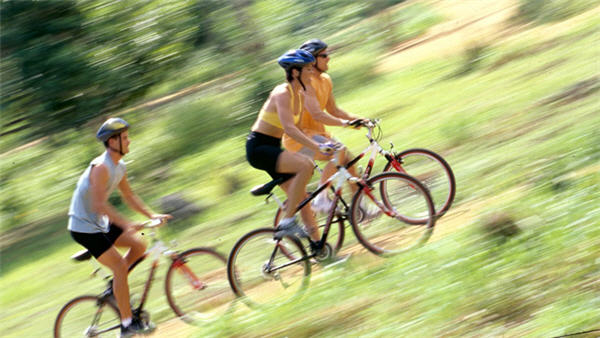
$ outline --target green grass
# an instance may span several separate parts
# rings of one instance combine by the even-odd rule
[[[365,116],[382,118],[385,140],[393,142],[398,150],[420,145],[442,154],[454,168],[458,189],[456,202],[448,216],[437,222],[441,232],[452,223],[455,229],[412,253],[384,260],[362,251],[340,267],[314,271],[306,298],[281,308],[250,312],[237,303],[234,314],[210,325],[193,329],[194,336],[501,336],[553,336],[600,328],[598,272],[600,177],[598,166],[600,152],[598,79],[579,92],[588,94],[558,99],[574,85],[598,77],[597,61],[600,52],[594,43],[599,19],[591,18],[562,35],[541,38],[533,31],[506,42],[486,46],[475,69],[456,75],[463,68],[466,54],[444,59],[434,59],[388,74],[361,74],[362,69],[373,72],[372,63],[352,59],[375,60],[378,52],[361,49],[336,54],[331,63],[337,101],[344,109]],[[245,91],[235,89],[227,91],[218,88],[196,94],[153,111],[132,113],[132,150],[129,167],[133,188],[156,209],[160,197],[177,191],[208,209],[197,216],[171,224],[164,232],[166,239],[178,239],[180,248],[214,246],[225,255],[244,232],[270,224],[276,207],[248,194],[250,187],[267,181],[269,176],[246,165],[243,147],[247,130],[254,117],[244,107]],[[59,307],[78,294],[101,292],[104,282],[86,277],[91,267],[66,261],[79,248],[66,233],[66,210],[77,176],[101,147],[92,140],[93,125],[78,131],[68,131],[36,146],[2,158],[2,276],[0,280],[2,320],[0,331],[9,336],[48,336]],[[483,225],[486,215],[499,210],[509,215],[523,231],[501,242],[489,236]],[[163,264],[151,294],[150,312],[159,324],[172,317],[162,293]],[[361,132],[333,128],[333,132],[356,153],[367,145]],[[235,190],[228,189],[234,179],[240,184]],[[485,202],[480,209],[469,210],[478,202]]]
[[[543,23],[560,21],[581,13],[596,6],[596,2],[589,0],[558,0],[549,2],[541,0],[520,0],[518,10],[513,20],[517,21],[526,22]]]

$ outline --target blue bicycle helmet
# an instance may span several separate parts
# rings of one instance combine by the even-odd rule
[[[278,62],[280,66],[286,70],[288,70],[294,67],[301,67],[311,63],[315,63],[315,59],[313,55],[306,51],[301,49],[297,49],[295,50],[290,50],[278,58]]]
[[[105,142],[110,138],[123,132],[129,128],[130,126],[126,121],[120,118],[111,118],[104,122],[98,130],[96,136],[100,141]]]
[[[319,39],[311,39],[302,44],[299,48],[300,49],[307,51],[316,57],[319,53],[329,47],[328,46],[328,45],[321,40]]]

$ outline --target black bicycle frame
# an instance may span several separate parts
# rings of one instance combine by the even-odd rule
[[[297,213],[321,192],[331,186],[334,177],[332,175],[325,183],[320,186],[301,202],[300,203],[296,210]],[[320,240],[321,244],[326,242],[335,214],[335,208],[329,212]],[[340,201],[347,210],[348,205],[341,196],[342,188],[341,186],[336,192],[334,189],[334,198],[331,205],[336,206]],[[273,270],[269,269],[270,271],[274,271],[285,266],[314,257],[317,254],[312,254],[295,261],[287,263]],[[347,169],[365,155],[366,151],[364,151],[353,160],[344,166]],[[280,240],[278,240],[270,260],[272,262],[277,250]],[[366,186],[363,180],[361,180],[355,183],[364,188]],[[338,169],[342,167],[339,165]],[[372,168],[372,163],[370,163],[370,164]]]
[[[331,176],[325,183],[320,186],[307,197],[299,203],[296,212],[298,212],[312,200],[322,191],[330,187],[333,179]],[[332,209],[328,215],[320,242],[325,243],[335,215],[335,209]],[[366,168],[360,180],[355,183],[362,187],[366,187],[365,180],[369,178],[371,172],[374,165],[374,158],[370,158]],[[337,167],[338,171],[342,167],[348,169],[365,156],[370,147],[368,147],[349,162],[342,166],[338,165]],[[393,165],[398,171],[405,172],[401,167],[399,162],[397,161],[396,156],[388,152],[382,153],[388,161],[392,161]],[[347,210],[348,205],[341,196],[341,186],[336,192],[332,186],[334,194],[332,205],[336,206],[340,200]],[[316,256],[312,254],[302,259],[293,261],[277,268],[279,268]],[[277,251],[278,245],[276,245],[270,260],[272,262]],[[371,146],[376,141],[372,138],[368,138]],[[390,212],[382,208],[385,213],[391,216]],[[379,147],[378,152],[382,149]],[[279,243],[280,239],[276,242]],[[273,271],[277,269],[271,270],[269,271]]]

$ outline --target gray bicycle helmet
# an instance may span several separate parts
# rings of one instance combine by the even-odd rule
[[[129,129],[130,125],[124,120],[120,118],[110,118],[104,122],[97,132],[96,136],[100,141],[105,142],[110,138],[123,132]]]
[[[300,46],[300,49],[307,51],[316,57],[320,52],[329,47],[328,46],[328,45],[321,40],[319,39],[312,39],[307,41]]]

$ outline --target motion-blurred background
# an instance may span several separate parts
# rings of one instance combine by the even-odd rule
[[[381,118],[385,141],[393,141],[396,151],[416,146],[432,149],[447,158],[457,178],[457,196],[451,211],[437,223],[433,238],[423,248],[384,261],[361,249],[343,266],[314,273],[308,294],[300,303],[256,313],[242,308],[230,317],[199,327],[179,323],[167,307],[160,282],[155,284],[148,309],[159,326],[156,336],[550,336],[600,329],[600,95],[600,8],[594,0],[432,0],[314,1],[310,0],[90,1],[21,1],[1,1],[0,247],[0,334],[10,337],[49,337],[55,316],[66,301],[81,294],[100,292],[104,282],[88,278],[90,267],[72,264],[67,258],[79,248],[66,231],[68,205],[79,174],[104,149],[93,134],[107,116],[120,116],[132,123],[128,172],[134,190],[157,211],[180,212],[178,219],[161,231],[167,239],[177,239],[181,248],[210,245],[226,255],[243,232],[271,224],[276,208],[247,193],[251,186],[268,181],[267,175],[250,167],[245,161],[244,142],[251,124],[271,89],[285,78],[274,59],[312,37],[329,43],[331,54],[330,71],[338,106],[363,117]],[[362,131],[329,129],[356,153],[367,145]],[[126,214],[133,216],[116,195],[110,201]],[[348,227],[346,247],[357,245]]]

